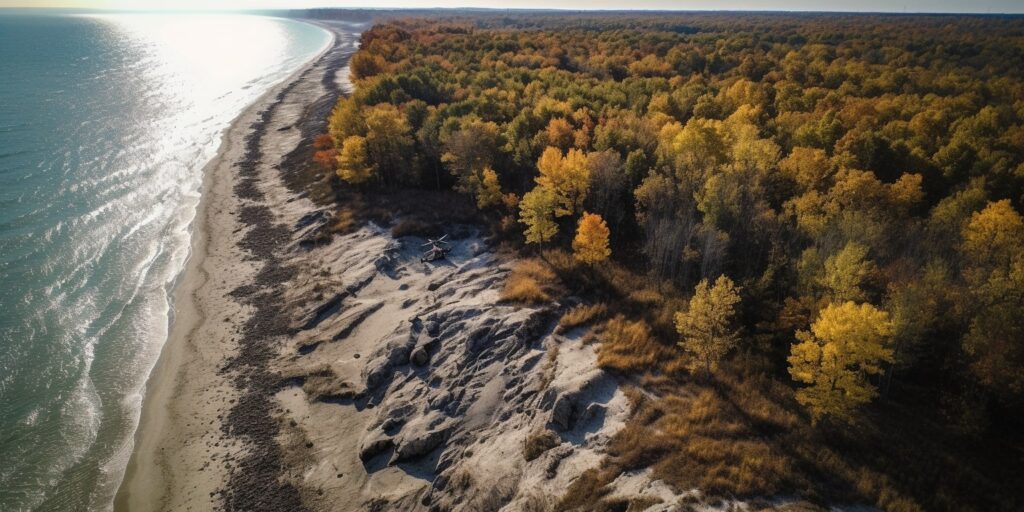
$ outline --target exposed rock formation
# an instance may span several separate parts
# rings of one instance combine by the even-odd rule
[[[282,408],[281,423],[292,428],[282,436],[282,443],[306,442],[308,457],[292,473],[293,483],[306,490],[305,501],[334,510],[516,510],[549,507],[581,472],[599,463],[603,447],[628,414],[628,402],[611,376],[596,368],[594,349],[577,338],[553,334],[557,306],[534,308],[501,303],[498,297],[507,269],[475,234],[454,240],[448,260],[419,263],[420,238],[393,239],[383,230],[370,226],[323,246],[309,247],[300,254],[324,276],[320,301],[303,301],[313,282],[291,289],[283,300],[297,305],[293,345],[275,362],[287,382],[277,396]],[[547,435],[531,445],[531,461],[523,453],[529,437]],[[303,217],[299,228],[319,220]]]

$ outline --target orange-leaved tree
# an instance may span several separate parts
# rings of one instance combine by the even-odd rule
[[[606,222],[600,215],[584,212],[578,224],[576,235],[572,244],[574,255],[577,260],[587,264],[593,264],[606,260],[611,254],[609,243],[610,232]]]

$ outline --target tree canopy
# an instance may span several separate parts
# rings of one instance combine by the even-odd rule
[[[350,65],[357,89],[337,104],[327,124],[334,152],[321,148],[320,160],[336,153],[338,177],[363,189],[449,188],[465,195],[502,242],[557,253],[572,249],[577,283],[624,317],[618,324],[637,326],[629,337],[609,328],[617,353],[648,364],[655,380],[681,381],[678,371],[729,379],[731,374],[768,376],[766,388],[798,401],[823,429],[867,423],[862,432],[885,432],[907,409],[925,418],[946,436],[1021,433],[1024,414],[1024,123],[1024,18],[1012,16],[918,16],[751,13],[449,13],[382,17],[364,34]],[[919,495],[927,509],[957,509],[945,495]],[[994,499],[977,510],[1014,508]],[[605,295],[613,284],[628,291],[612,300]],[[865,468],[874,464],[862,460],[844,467]],[[799,480],[786,489],[808,488]]]

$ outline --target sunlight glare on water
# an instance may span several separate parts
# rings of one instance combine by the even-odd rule
[[[245,15],[112,14],[108,15],[0,15],[0,111],[0,283],[0,422],[0,510],[109,510],[132,449],[146,379],[166,338],[171,312],[169,296],[187,257],[204,165],[215,155],[221,133],[246,106],[324,49],[331,37],[323,30],[300,22]]]

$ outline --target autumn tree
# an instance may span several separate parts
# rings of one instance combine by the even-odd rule
[[[610,256],[609,239],[610,231],[605,221],[600,215],[584,212],[578,224],[577,231],[572,244],[574,255],[577,260],[587,264],[594,264],[605,260]]]
[[[379,55],[375,55],[365,52],[358,52],[351,57],[349,65],[351,72],[356,79],[363,79],[371,77],[380,73],[386,68],[386,61]]]
[[[981,272],[994,270],[1006,266],[1019,256],[1024,245],[1024,218],[1014,210],[1008,199],[987,204],[983,210],[972,215],[969,222],[963,229],[962,254],[973,269]]]
[[[457,180],[456,190],[468,195],[479,203],[485,168],[492,169],[501,144],[499,130],[496,123],[476,120],[468,120],[458,129],[440,137],[444,151],[440,159]]]
[[[526,225],[525,236],[527,243],[542,244],[552,239],[558,232],[558,226],[555,221],[555,212],[558,205],[558,197],[549,187],[537,186],[532,190],[525,194],[519,202],[520,212],[520,222]]]
[[[332,170],[336,169],[337,163],[337,150],[335,149],[332,137],[328,134],[321,134],[314,139],[313,146],[314,150],[313,161],[322,168],[326,170]]]
[[[836,303],[847,301],[864,302],[867,298],[865,287],[876,271],[875,265],[868,257],[868,248],[856,242],[849,242],[839,251],[826,259],[824,266],[824,272],[819,279],[819,284],[825,289],[827,298]]]
[[[342,98],[336,105],[329,119],[328,126],[328,132],[334,142],[335,148],[340,151],[342,144],[348,137],[356,135],[361,136],[365,136],[366,132],[366,125],[360,105],[351,98]]]
[[[1002,393],[1024,393],[1024,218],[1014,210],[1009,201],[1003,200],[989,204],[983,210],[974,214],[963,230],[961,252],[966,263],[965,276],[970,287],[969,302],[964,307],[970,314],[970,325],[962,344],[972,361],[971,366],[975,374],[982,383]]]
[[[549,189],[556,199],[556,208],[554,213],[558,217],[573,215],[581,210],[589,189],[589,171],[585,154],[579,150],[571,149],[564,155],[555,147],[548,147],[543,153],[537,163],[539,175],[536,179],[538,186]]]
[[[686,188],[697,189],[705,177],[716,170],[727,161],[727,145],[722,136],[721,121],[693,118],[685,125],[673,123],[663,126],[658,136],[658,155],[660,160],[672,169],[676,181]]]
[[[354,185],[362,185],[371,180],[376,174],[376,169],[369,161],[365,137],[355,136],[349,136],[343,143],[341,152],[337,159],[337,173],[340,178]]]
[[[365,140],[367,158],[376,168],[382,184],[389,187],[412,184],[417,177],[417,170],[412,159],[413,140],[410,135],[410,128],[403,114],[391,104],[381,104],[371,108],[366,117],[367,134]]]
[[[740,303],[739,289],[728,276],[721,275],[711,287],[707,280],[701,280],[696,287],[687,311],[677,312],[675,316],[675,326],[682,339],[678,344],[693,358],[690,367],[693,372],[701,368],[706,375],[710,375],[720,361],[735,345],[738,340],[738,332],[734,327],[736,311],[736,305]]]
[[[811,326],[810,331],[799,330],[795,335],[799,343],[792,345],[789,359],[789,373],[795,381],[809,385],[797,391],[797,400],[810,410],[814,424],[827,416],[843,421],[852,421],[857,408],[871,401],[877,394],[876,388],[868,381],[868,377],[882,373],[884,363],[891,363],[893,355],[888,343],[893,329],[888,313],[868,304],[858,304],[849,301],[825,307]]]
[[[572,147],[574,140],[574,133],[572,125],[565,119],[559,117],[550,120],[545,131],[548,145],[558,148],[564,151]]]
[[[497,173],[491,167],[485,167],[481,173],[482,177],[478,193],[476,195],[476,203],[479,209],[482,209],[503,203],[503,198]]]
[[[795,147],[789,155],[779,163],[779,168],[786,176],[794,181],[802,191],[826,189],[832,172],[832,165],[826,153],[820,149],[801,147]]]

